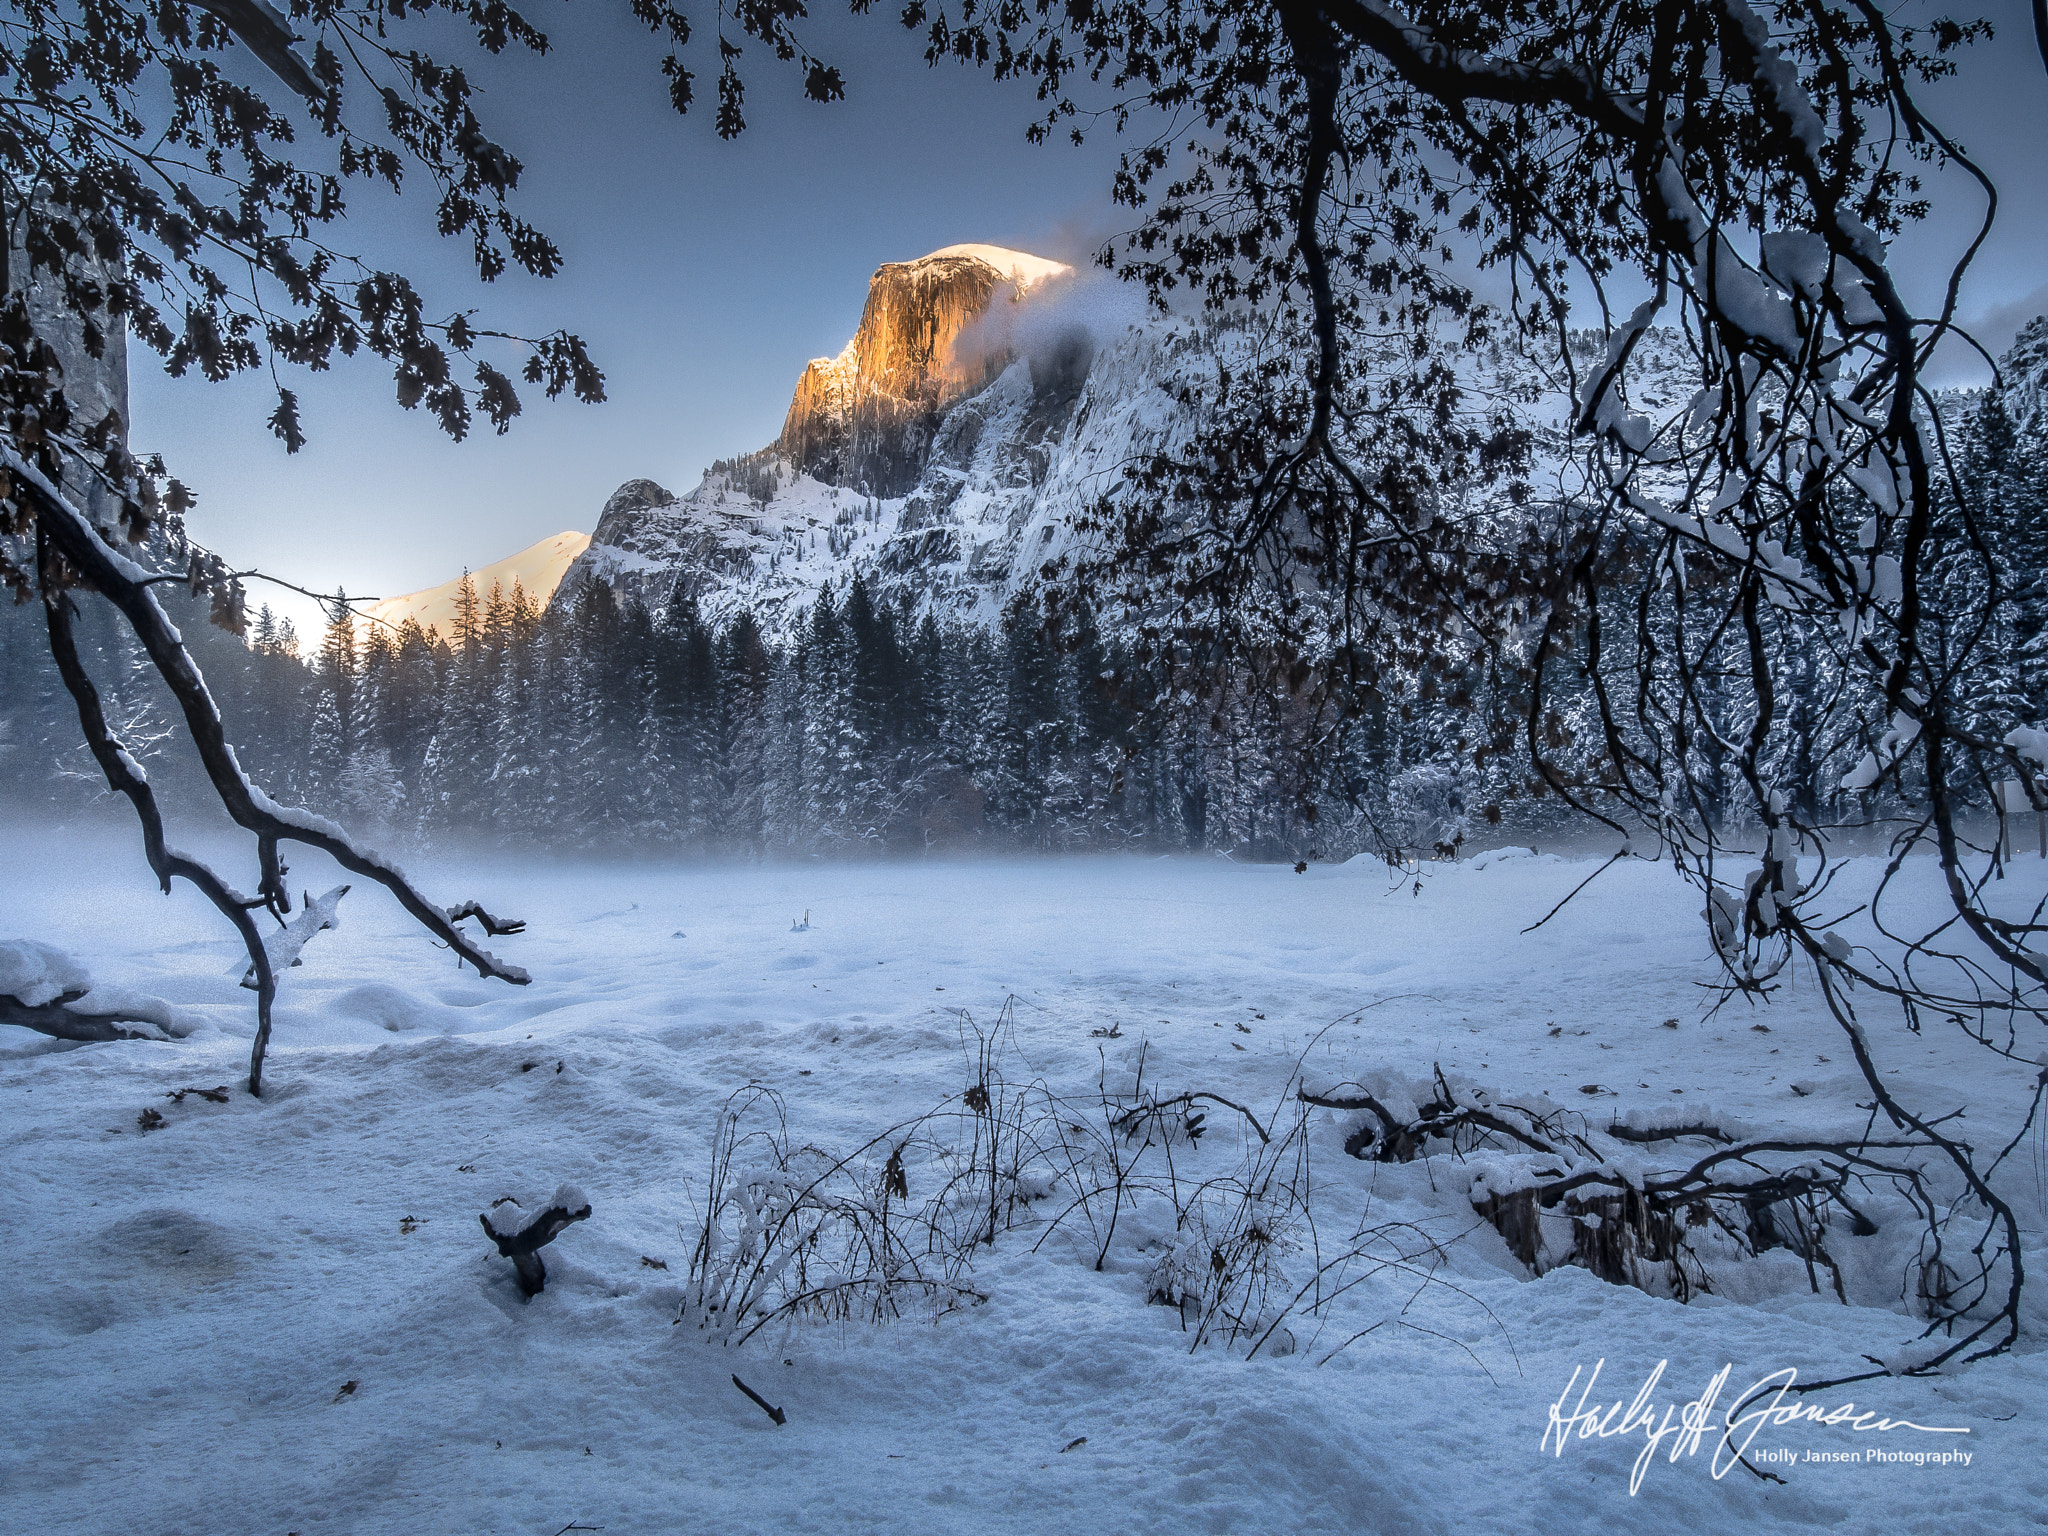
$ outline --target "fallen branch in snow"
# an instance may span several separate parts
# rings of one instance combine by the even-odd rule
[[[1580,1153],[1590,1153],[1589,1143],[1547,1120],[1539,1129],[1527,1129],[1482,1103],[1459,1103],[1438,1071],[1438,1094],[1420,1106],[1413,1124],[1404,1121],[1357,1084],[1314,1090],[1304,1084],[1297,1091],[1301,1103],[1337,1110],[1367,1110],[1379,1124],[1377,1137],[1370,1126],[1360,1126],[1345,1143],[1350,1155],[1378,1161],[1410,1162],[1427,1136],[1453,1137],[1459,1129],[1468,1127],[1506,1137],[1536,1151],[1559,1155],[1558,1139],[1576,1144]],[[1380,1151],[1370,1154],[1363,1150],[1377,1141]]]
[[[1149,1122],[1156,1122],[1169,1108],[1186,1110],[1184,1122],[1185,1132],[1190,1140],[1199,1138],[1204,1116],[1192,1107],[1196,1100],[1206,1100],[1237,1111],[1264,1143],[1271,1143],[1271,1135],[1250,1110],[1232,1100],[1207,1091],[1195,1090],[1167,1099],[1146,1103],[1128,1112],[1117,1121],[1117,1129],[1132,1136]]]
[[[571,1224],[591,1216],[591,1204],[574,1185],[561,1185],[544,1209],[530,1216],[516,1198],[506,1196],[494,1203],[491,1211],[479,1214],[480,1223],[503,1257],[511,1258],[522,1293],[530,1299],[545,1288],[546,1268],[538,1252]]]
[[[786,1424],[786,1414],[782,1408],[769,1404],[767,1400],[741,1380],[737,1375],[733,1374],[731,1379],[736,1388],[764,1411],[778,1427]]]
[[[299,957],[305,946],[320,931],[338,928],[337,903],[352,888],[344,883],[316,900],[308,892],[303,901],[300,915],[290,923],[267,935],[264,944],[272,975],[303,963]],[[246,989],[256,990],[259,985],[256,968],[251,964],[245,968],[240,984]]]
[[[1961,1274],[1944,1257],[1944,1230],[1955,1208],[1936,1191],[1923,1154],[1942,1154],[1941,1138],[1918,1130],[1885,1138],[1740,1137],[1703,1120],[1594,1128],[1567,1110],[1502,1103],[1482,1089],[1453,1086],[1439,1069],[1419,1092],[1389,1086],[1374,1093],[1357,1084],[1298,1090],[1303,1103],[1372,1115],[1344,1141],[1352,1156],[1403,1163],[1435,1151],[1463,1159],[1495,1152],[1474,1170],[1469,1196],[1473,1209],[1498,1230],[1514,1255],[1537,1275],[1567,1264],[1585,1268],[1603,1279],[1681,1300],[1715,1289],[1707,1261],[1754,1259],[1773,1249],[1789,1251],[1804,1263],[1812,1293],[1821,1293],[1821,1270],[1836,1298],[1848,1302],[1842,1270],[1827,1241],[1840,1228],[1859,1238],[1879,1233],[1862,1205],[1903,1198],[1921,1234],[1907,1265],[1907,1299],[1928,1321],[1928,1332],[1956,1325],[1991,1297],[1998,1258],[1982,1255]],[[1636,1148],[1695,1138],[1721,1144],[1684,1167],[1658,1169],[1604,1138]]]
[[[1696,1122],[1646,1128],[1633,1126],[1621,1121],[1616,1121],[1607,1127],[1607,1133],[1621,1140],[1642,1144],[1648,1144],[1663,1140],[1697,1138],[1724,1143],[1733,1143],[1737,1138],[1712,1125]]]

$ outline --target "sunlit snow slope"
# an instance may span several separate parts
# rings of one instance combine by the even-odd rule
[[[591,535],[571,529],[546,538],[512,555],[470,572],[478,599],[487,599],[493,584],[501,585],[508,594],[516,579],[538,606],[545,606],[573,562],[591,545]],[[453,623],[460,576],[436,587],[380,601],[365,610],[371,618],[396,626],[413,617],[424,627],[435,627],[446,637]]]

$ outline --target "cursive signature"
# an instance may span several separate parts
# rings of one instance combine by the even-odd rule
[[[1749,1453],[1762,1429],[1805,1422],[1867,1433],[1906,1429],[1935,1434],[1969,1434],[1968,1428],[1930,1426],[1884,1416],[1848,1403],[1835,1407],[1803,1400],[1785,1402],[1796,1381],[1796,1369],[1788,1367],[1759,1378],[1727,1408],[1718,1425],[1712,1421],[1733,1366],[1724,1364],[1698,1396],[1683,1404],[1658,1404],[1655,1394],[1669,1361],[1659,1361],[1631,1400],[1588,1404],[1605,1360],[1592,1367],[1573,1407],[1566,1409],[1584,1368],[1576,1366],[1561,1396],[1550,1407],[1541,1447],[1561,1457],[1568,1441],[1639,1436],[1644,1443],[1630,1474],[1630,1495],[1635,1496],[1653,1458],[1661,1451],[1670,1464],[1697,1453],[1709,1436],[1713,1436],[1712,1475],[1718,1481]],[[1870,1460],[1956,1460],[1968,1466],[1970,1452],[1943,1453],[1937,1458],[1871,1452]],[[1856,1459],[1860,1453],[1809,1454],[1809,1460]],[[1773,1460],[1793,1459],[1782,1453],[1769,1456]]]

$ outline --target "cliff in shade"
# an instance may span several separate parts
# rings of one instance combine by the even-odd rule
[[[2000,367],[2005,386],[2007,408],[2016,427],[2023,431],[2038,431],[2048,428],[2048,316],[2038,316],[2021,328],[2010,350],[2001,358]]]

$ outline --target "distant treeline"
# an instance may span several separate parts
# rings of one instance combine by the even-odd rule
[[[1258,858],[1321,856],[1361,841],[1307,806],[1284,707],[1170,685],[1090,630],[1060,636],[1026,612],[994,631],[915,618],[875,603],[859,579],[817,601],[791,643],[773,645],[747,613],[714,631],[683,596],[654,613],[594,582],[542,613],[522,590],[464,593],[448,637],[410,621],[395,629],[341,611],[307,656],[289,627],[261,610],[244,644],[181,612],[246,770],[272,793],[386,837],[483,839],[501,846],[718,855],[978,848],[1063,850],[1219,848]],[[21,609],[0,626],[0,675],[7,682],[0,769],[10,800],[67,811],[105,792],[77,740],[77,721]],[[101,605],[87,597],[82,625],[120,730],[170,799],[202,804],[183,754],[167,749],[180,732]]]

